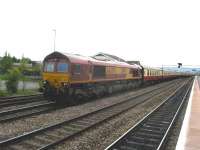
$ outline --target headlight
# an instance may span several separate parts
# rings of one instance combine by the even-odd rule
[[[62,86],[68,86],[70,84],[67,82],[62,82]]]
[[[65,81],[64,86],[67,86],[69,84],[66,82]]]

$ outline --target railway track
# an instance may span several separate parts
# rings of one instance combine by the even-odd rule
[[[9,99],[23,98],[24,97],[36,96],[43,95],[41,94],[32,94],[28,95],[24,95],[12,96],[6,96],[0,97],[0,100]]]
[[[200,87],[200,76],[197,76],[197,79],[199,87]]]
[[[4,122],[18,119],[24,117],[31,116],[29,115],[34,115],[46,112],[52,110],[56,109],[55,108],[54,106],[55,102],[44,101],[44,102],[37,104],[36,104],[29,106],[22,107],[14,109],[3,111],[0,112],[0,123]]]
[[[160,96],[168,90],[173,90],[177,88],[177,85],[168,85],[153,91],[142,94],[144,95],[139,95],[128,99],[122,102],[109,106],[103,108],[86,114],[70,120],[65,121],[38,129],[31,132],[26,133],[22,135],[5,140],[0,142],[0,147],[3,149],[21,149],[19,150],[26,149],[46,149],[51,148],[61,142],[65,140],[75,136],[78,135],[84,131],[89,129],[103,122],[131,109],[144,102]],[[178,84],[183,86],[181,83]]]
[[[9,121],[19,119],[24,117],[28,117],[29,116],[43,113],[54,110],[60,108],[64,107],[63,106],[59,106],[55,105],[55,102],[45,101],[43,99],[38,103],[31,103],[31,100],[29,106],[25,106],[21,107],[22,106],[12,109],[7,109],[7,108],[2,111],[0,111],[0,123]],[[154,88],[153,89],[142,92],[140,92],[136,95],[130,98],[138,97],[144,94],[152,93],[151,92],[163,87],[167,86],[173,83],[171,82],[169,82]],[[25,99],[22,100],[26,100],[27,97],[28,99],[33,96],[32,95],[30,96],[21,96]],[[34,97],[34,99],[36,99],[38,95],[33,95]],[[11,99],[15,99],[17,97],[11,97]],[[39,96],[41,96],[40,94]]]
[[[20,105],[28,103],[40,101],[45,100],[45,99],[42,94],[38,94],[34,95],[20,96],[4,97],[0,98],[0,108],[5,107],[7,107],[15,105]]]
[[[162,150],[169,135],[173,125],[186,99],[188,98],[192,84],[188,83],[188,84],[182,87],[179,91],[175,91],[173,96],[172,96],[168,98],[162,103],[153,110],[134,126],[130,129],[122,136],[116,141],[107,148],[105,149],[108,150]]]

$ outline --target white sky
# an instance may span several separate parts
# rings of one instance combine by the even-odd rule
[[[77,53],[84,55],[92,55],[99,52],[104,52],[116,55],[129,60],[140,60],[144,64],[152,66],[164,64],[165,65],[174,65],[178,62],[191,65],[200,65],[200,57],[199,53],[200,49],[200,0],[186,0],[168,0],[166,1],[158,0],[81,0],[29,0],[0,0],[0,55],[2,56],[6,50],[12,55],[19,57],[23,55],[34,60],[42,60],[44,56],[53,51],[53,41],[54,33],[52,29],[57,29],[56,46],[56,50],[60,51]]]

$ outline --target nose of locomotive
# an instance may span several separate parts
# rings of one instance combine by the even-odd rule
[[[59,88],[63,86],[64,85],[69,84],[69,74],[55,73],[43,73],[43,80],[48,82],[50,85],[51,86],[55,88]]]

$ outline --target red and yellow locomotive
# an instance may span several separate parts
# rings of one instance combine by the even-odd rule
[[[123,89],[127,89],[141,85],[142,77],[142,68],[138,65],[132,65],[125,62],[113,61],[103,61],[95,59],[91,57],[86,57],[78,55],[70,54],[66,54],[58,52],[54,52],[45,57],[43,64],[44,65],[43,70],[44,94],[48,96],[53,96],[70,97],[72,96],[77,98],[81,97],[85,97],[97,95],[101,95],[118,91]]]
[[[66,101],[79,99],[85,97],[87,98],[95,96],[99,96],[116,92],[121,90],[125,90],[140,86],[143,83],[148,83],[159,82],[163,80],[173,79],[179,77],[186,76],[182,73],[165,71],[160,69],[156,69],[145,67],[135,64],[131,64],[124,61],[118,60],[102,60],[95,57],[88,57],[72,54],[67,54],[58,52],[54,52],[45,57],[43,64],[43,70],[44,92],[44,96],[57,96],[56,100],[66,100]]]

